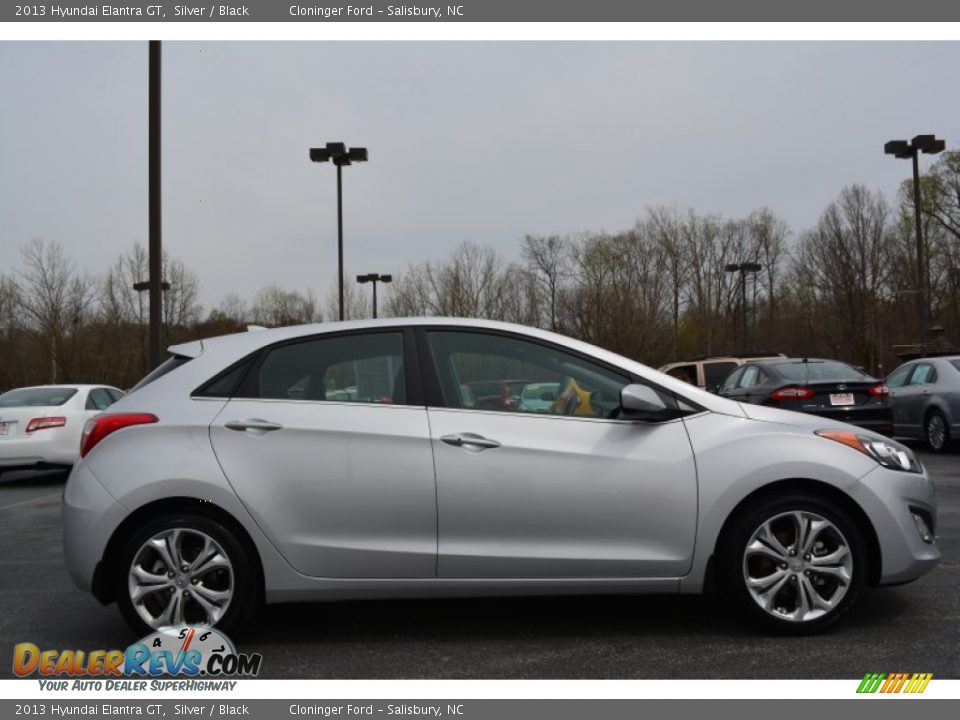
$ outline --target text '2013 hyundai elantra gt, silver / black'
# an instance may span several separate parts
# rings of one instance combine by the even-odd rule
[[[936,510],[932,481],[909,449],[883,436],[822,418],[725,400],[611,352],[548,332],[498,322],[429,318],[336,323],[250,332],[174,346],[168,360],[84,430],[81,453],[65,487],[64,551],[73,580],[104,602],[114,601],[138,632],[184,623],[236,629],[264,602],[374,598],[587,593],[697,593],[712,585],[736,613],[769,629],[798,633],[818,630],[850,610],[864,585],[907,583],[932,569],[940,557],[934,541]],[[509,388],[544,388],[533,412]],[[481,405],[471,387],[495,388]]]

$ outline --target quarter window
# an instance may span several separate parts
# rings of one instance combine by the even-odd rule
[[[448,407],[554,415],[564,415],[603,418],[615,417],[619,413],[621,389],[629,383],[629,377],[550,346],[502,335],[439,331],[429,333],[429,345],[439,377],[444,404]]]
[[[250,374],[237,395],[241,397],[266,399],[403,404],[407,403],[403,356],[403,342],[401,333],[373,333],[313,339],[272,348],[255,371]]]

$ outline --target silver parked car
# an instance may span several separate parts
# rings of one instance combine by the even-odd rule
[[[64,495],[64,548],[71,576],[103,602],[114,601],[138,632],[186,622],[233,629],[247,621],[261,602],[388,597],[597,593],[698,593],[715,586],[734,611],[773,630],[813,632],[845,614],[865,586],[912,581],[932,569],[940,557],[934,538],[936,512],[932,483],[910,450],[884,436],[823,418],[726,400],[616,354],[552,333],[498,322],[430,318],[321,324],[234,335],[173,346],[170,358],[109,412],[89,422]],[[549,413],[522,412],[518,407],[482,407],[464,397],[463,388],[523,376],[558,385]]]
[[[960,439],[960,355],[919,359],[901,365],[888,376],[886,384],[890,391],[890,400],[893,412],[894,432],[897,436],[924,439],[933,451],[941,452],[949,448],[954,440]]]

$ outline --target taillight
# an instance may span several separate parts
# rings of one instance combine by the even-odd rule
[[[66,418],[61,416],[43,417],[31,419],[25,429],[25,433],[31,433],[38,430],[62,427],[66,425]]]
[[[815,394],[812,389],[804,387],[789,386],[777,390],[771,393],[771,398],[778,400],[795,399],[809,399]]]
[[[80,446],[80,457],[83,457],[104,438],[116,431],[133,425],[148,424],[159,422],[157,416],[149,413],[114,413],[100,415],[88,420],[83,429]]]
[[[884,384],[881,384],[868,388],[868,393],[873,396],[878,397],[887,397],[890,395],[890,391],[888,387]]]

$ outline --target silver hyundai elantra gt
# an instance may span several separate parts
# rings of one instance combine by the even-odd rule
[[[66,484],[63,521],[65,557],[74,581],[105,603],[114,601],[137,632],[188,622],[236,630],[263,602],[367,598],[590,593],[697,593],[713,585],[734,612],[771,630],[815,632],[850,610],[864,585],[907,583],[932,570],[940,556],[934,540],[936,511],[932,482],[909,449],[889,439],[840,422],[726,400],[613,353],[545,331],[481,320],[422,318],[322,324],[244,333],[174,346],[167,361],[83,431],[81,455]],[[534,412],[518,399],[532,386],[543,388]]]

